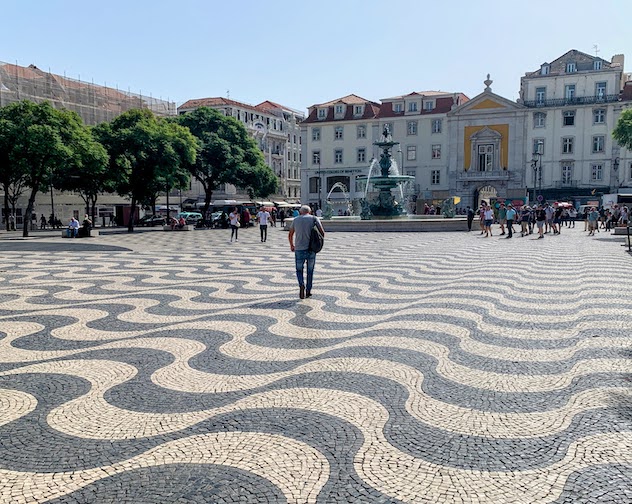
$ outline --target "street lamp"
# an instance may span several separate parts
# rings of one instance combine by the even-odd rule
[[[534,201],[538,200],[536,189],[536,178],[537,176],[540,198],[542,191],[542,153],[539,151],[535,151],[531,161],[531,165],[534,171]]]
[[[52,229],[55,229],[55,222],[54,206],[53,193],[53,189],[52,170],[50,173],[50,186],[51,206],[51,225]]]

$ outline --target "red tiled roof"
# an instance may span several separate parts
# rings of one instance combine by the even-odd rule
[[[405,114],[404,111],[400,112],[394,112],[392,102],[387,102],[383,103],[380,109],[379,118],[398,117],[408,116],[413,117],[420,115],[440,114],[449,112],[451,110],[454,103],[454,98],[456,95],[459,105],[469,101],[469,99],[464,93],[459,93],[447,95],[446,93],[441,93],[442,97],[437,97],[435,101],[435,107],[431,110],[422,109],[416,114]]]
[[[183,109],[196,108],[204,106],[212,107],[223,106],[232,106],[254,110],[258,109],[254,106],[225,98],[221,97],[213,97],[209,98],[194,99],[189,100],[178,107],[179,109]]]
[[[365,99],[354,94],[351,94],[344,97],[333,100],[325,103],[312,105],[315,107],[320,107],[320,108],[332,106],[340,103],[348,105],[360,104],[369,103],[374,103],[369,100]]]

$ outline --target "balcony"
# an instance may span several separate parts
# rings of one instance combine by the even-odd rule
[[[483,180],[509,180],[510,175],[508,170],[479,171],[477,170],[471,169],[467,171],[457,171],[457,180],[466,181],[472,180],[476,181]]]
[[[540,100],[528,100],[523,102],[523,105],[530,108],[537,108],[556,107],[578,105],[587,105],[607,103],[618,102],[620,98],[619,94],[613,94],[615,95],[592,96]]]

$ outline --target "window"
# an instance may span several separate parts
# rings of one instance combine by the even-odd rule
[[[312,128],[312,141],[320,141],[321,136],[321,132],[320,128]]]
[[[433,144],[431,150],[431,158],[434,159],[440,159],[441,157],[441,144]]]
[[[416,160],[416,146],[407,146],[407,160],[410,161]]]
[[[411,112],[416,112],[417,110],[417,102],[410,102],[408,105],[408,111]]]
[[[538,112],[534,114],[534,127],[537,128],[541,128],[545,127],[546,123],[546,114],[542,112]]]
[[[564,137],[562,140],[562,153],[565,154],[572,154],[574,149],[573,150],[574,144],[574,138],[572,137]]]
[[[537,87],[535,91],[536,95],[536,100],[537,104],[544,104],[546,99],[546,87]]]
[[[494,149],[493,145],[490,144],[478,145],[478,171],[491,171],[493,166],[493,155]]]
[[[594,181],[601,181],[603,176],[603,165],[601,164],[593,164],[591,167],[591,180]]]
[[[299,162],[302,162],[302,154],[303,153],[299,152]]]
[[[318,118],[321,119],[325,119],[327,114],[327,110],[325,109],[319,109],[318,112]]]
[[[416,177],[416,171],[414,170],[406,170],[406,176]]]
[[[597,136],[593,136],[592,143],[592,152],[595,153],[603,153],[605,149],[605,136],[601,135],[595,135]]]
[[[534,139],[533,140],[533,151],[531,151],[535,154],[544,154],[544,139],[538,138]]]
[[[357,138],[360,139],[366,138],[366,126],[362,125],[358,125],[360,126],[357,126]]]
[[[309,193],[310,193],[314,194],[319,192],[319,178],[317,177],[310,177],[309,182]]]
[[[357,162],[360,163],[365,163],[366,161],[366,149],[364,148],[359,148],[357,151]]]
[[[597,82],[595,85],[595,96],[599,99],[604,99],[606,95],[607,83],[605,82]]]
[[[593,112],[593,120],[594,124],[601,124],[605,123],[605,116],[606,112],[605,109],[595,109]]]
[[[417,121],[408,121],[407,124],[407,135],[417,135]]]
[[[575,62],[570,62],[566,64],[566,73],[573,73],[577,71],[577,67]]]
[[[563,185],[570,185],[572,180],[572,175],[573,163],[569,162],[564,162],[561,167],[562,171],[561,176],[561,181]]]
[[[344,109],[343,105],[336,105],[335,107],[335,111],[336,115],[340,115],[343,114],[344,110]]]
[[[296,135],[293,135],[293,143],[295,144],[297,143],[297,139]]]
[[[431,183],[432,185],[436,185],[440,184],[440,170],[432,170],[431,173]]]
[[[297,153],[295,152],[293,152],[293,161],[296,162],[297,160]]]
[[[576,87],[574,84],[570,84],[565,86],[565,100],[570,101],[574,100],[575,96]]]
[[[394,112],[399,113],[401,113],[403,110],[403,106],[401,103],[398,103],[394,104]]]
[[[336,127],[334,131],[334,139],[337,140],[342,140],[343,138],[343,127]]]
[[[424,102],[425,109],[426,111],[430,111],[434,109],[434,102],[433,100],[429,100]]]
[[[563,125],[566,126],[574,126],[575,124],[575,111],[564,111],[563,116]]]
[[[287,158],[289,162],[291,159],[291,153],[289,149],[288,149],[287,154]]]
[[[548,75],[550,71],[550,66],[547,64],[545,64],[541,66],[541,75]]]
[[[342,149],[338,149],[334,151],[334,162],[335,164],[339,164],[343,163],[343,153]]]
[[[442,129],[442,120],[440,119],[433,119],[431,125],[432,123],[431,129],[432,133],[441,133]]]
[[[312,154],[312,162],[313,164],[320,165],[320,151],[313,151]]]
[[[363,106],[361,105],[355,105],[354,108],[354,115],[362,115],[363,113]]]
[[[593,66],[594,70],[601,70],[602,68],[602,61],[600,60],[595,60]]]

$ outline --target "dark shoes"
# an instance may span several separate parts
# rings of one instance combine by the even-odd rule
[[[311,297],[311,291],[307,290],[305,296],[306,297],[308,298]]]
[[[305,297],[305,287],[301,285],[300,288],[299,295],[300,299],[304,299]]]

